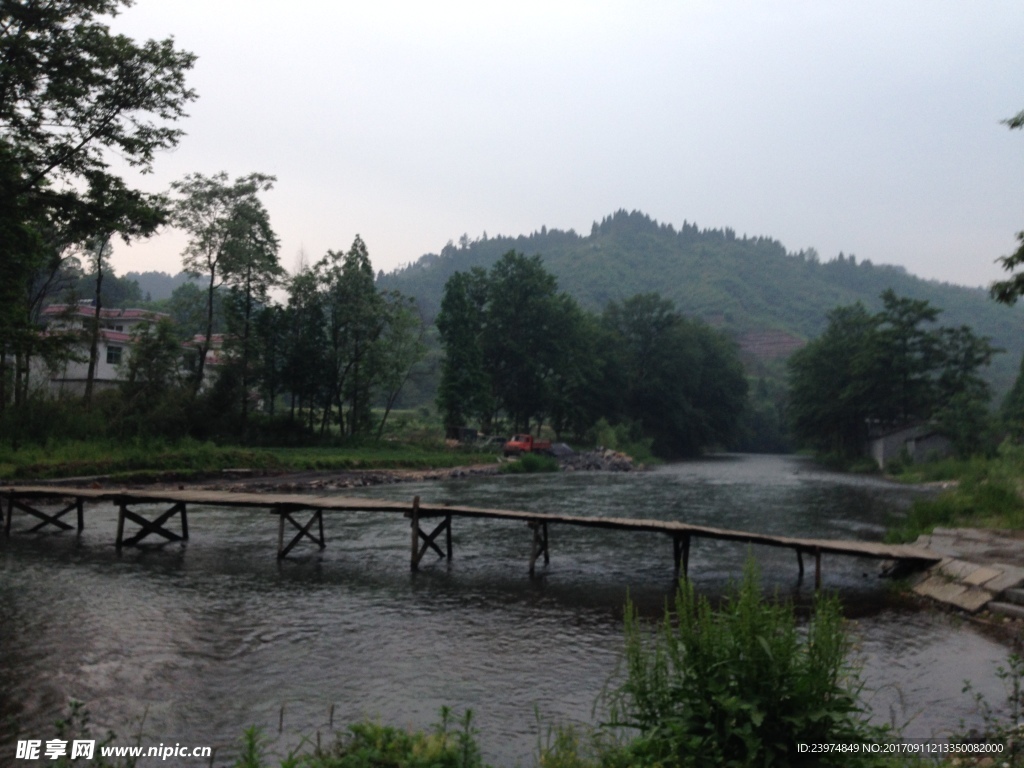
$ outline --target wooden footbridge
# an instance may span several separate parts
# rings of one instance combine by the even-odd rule
[[[925,567],[942,559],[940,554],[918,547],[857,541],[798,538],[702,526],[670,521],[554,514],[420,503],[418,495],[410,503],[342,496],[291,494],[242,493],[211,490],[143,490],[33,486],[0,486],[0,508],[5,536],[10,536],[16,510],[36,524],[24,531],[33,532],[48,528],[83,531],[85,504],[111,503],[119,509],[115,547],[133,546],[154,535],[171,542],[189,539],[187,508],[196,505],[265,510],[278,517],[278,559],[284,558],[305,538],[324,549],[324,512],[347,513],[359,512],[400,514],[411,520],[411,569],[416,570],[428,549],[451,561],[452,555],[452,519],[459,517],[510,521],[526,524],[533,534],[528,568],[533,575],[538,558],[549,564],[548,528],[552,525],[567,525],[661,534],[671,539],[676,576],[688,574],[690,543],[695,537],[794,549],[801,578],[804,574],[804,555],[814,558],[815,586],[820,588],[822,554],[841,555],[896,561],[909,566]],[[63,519],[75,511],[77,527]],[[138,509],[155,505],[164,509],[152,517],[152,509]],[[128,535],[125,530],[129,523],[138,528]],[[433,527],[422,525],[429,520],[439,520]],[[444,550],[437,541],[444,533]]]

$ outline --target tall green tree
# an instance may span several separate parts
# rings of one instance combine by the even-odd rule
[[[384,303],[376,289],[372,267],[364,241],[357,235],[351,248],[346,253],[330,251],[313,268],[321,291],[326,334],[326,352],[329,375],[324,395],[321,433],[326,433],[331,414],[335,413],[342,435],[351,436],[368,433],[372,427],[373,368],[371,358],[374,347],[385,325]]]
[[[606,412],[605,408],[610,390],[606,385],[607,363],[611,341],[606,330],[595,315],[585,312],[567,295],[561,294],[559,298],[566,305],[556,314],[554,335],[559,347],[557,354],[560,363],[553,369],[549,383],[550,392],[549,421],[559,439],[567,433],[578,441],[582,441],[589,430]]]
[[[196,57],[176,49],[171,39],[138,43],[123,35],[112,35],[104,20],[130,4],[127,0],[9,0],[0,5],[0,287],[0,382],[7,382],[9,360],[16,359],[16,377],[27,371],[26,357],[34,344],[32,297],[40,275],[54,272],[52,259],[73,244],[102,233],[95,227],[97,210],[105,212],[109,196],[99,192],[119,191],[118,206],[133,197],[142,202],[142,194],[129,190],[109,167],[113,156],[143,171],[150,170],[157,151],[174,147],[183,134],[174,124],[185,115],[185,106],[196,97],[184,80]],[[150,223],[153,206],[121,207],[121,220],[112,231],[127,232]],[[0,410],[9,399],[4,384],[0,384]]]
[[[257,314],[267,310],[270,289],[279,284],[285,273],[279,262],[279,240],[270,225],[269,215],[258,199],[248,198],[240,201],[235,208],[231,221],[231,230],[222,270],[230,298],[229,328],[230,332],[226,345],[238,368],[241,393],[241,416],[243,430],[247,424],[252,382],[256,377],[260,354],[254,329]]]
[[[121,179],[91,170],[87,175],[89,186],[88,192],[75,207],[71,223],[64,236],[86,244],[84,250],[88,255],[95,283],[93,302],[93,316],[89,333],[89,357],[83,402],[88,406],[91,401],[97,360],[99,332],[103,305],[103,284],[108,256],[112,255],[111,239],[116,235],[129,244],[133,239],[150,237],[168,218],[167,201],[163,196],[144,193],[128,188]]]
[[[1014,304],[1024,293],[1024,272],[1018,272],[1006,280],[994,282],[990,288],[990,293],[996,301],[1010,305]],[[1024,264],[1024,230],[1017,233],[1016,238],[1020,244],[1016,251],[1008,256],[1000,257],[997,261],[1005,271],[1012,273]],[[1024,128],[1024,110],[1013,117],[1003,121],[1011,130],[1018,130]]]
[[[1016,236],[1019,245],[1016,251],[1008,256],[1000,257],[997,261],[1004,270],[1012,274],[1007,280],[994,282],[990,288],[990,294],[998,302],[1013,306],[1024,293],[1024,272],[1013,272],[1024,265],[1024,231],[1019,231]],[[1002,409],[1003,420],[1007,428],[1016,439],[1024,438],[1024,358],[1022,358],[1019,373],[1012,388],[1005,398]],[[1024,110],[1003,122],[1012,130],[1024,128]]]
[[[657,294],[641,294],[620,303],[610,302],[604,313],[604,324],[610,330],[615,351],[610,362],[614,368],[606,384],[613,394],[607,410],[620,420],[635,422],[653,441],[654,451],[665,456],[694,455],[708,445],[725,445],[732,436],[746,400],[746,381],[734,347],[706,325],[683,317],[670,301]]]
[[[255,172],[231,182],[225,171],[210,177],[197,173],[191,174],[170,186],[177,196],[173,204],[172,222],[189,234],[189,241],[183,254],[183,266],[188,274],[207,278],[207,292],[205,333],[197,345],[198,360],[195,381],[196,391],[202,386],[205,373],[206,358],[213,342],[214,309],[217,288],[226,283],[237,286],[247,284],[252,274],[257,274],[256,281],[267,280],[281,271],[277,262],[277,240],[270,228],[267,214],[258,197],[259,193],[272,189],[275,177]]]
[[[485,368],[482,336],[488,297],[486,272],[478,268],[465,272],[456,272],[445,284],[441,307],[436,323],[445,353],[441,366],[441,374],[437,397],[437,404],[447,431],[468,425],[472,421],[486,421],[494,411],[490,377]]]
[[[904,423],[923,418],[935,401],[934,372],[941,362],[940,335],[930,327],[938,318],[939,310],[926,301],[897,296],[891,289],[882,293],[883,309],[876,317],[876,326],[873,342],[877,347],[872,353],[871,360],[878,366],[868,374],[875,386],[872,396],[876,405],[876,417],[888,423]]]
[[[884,309],[873,316],[860,304],[837,308],[829,313],[826,331],[792,356],[788,362],[790,390],[789,410],[794,436],[820,451],[852,457],[861,453],[872,429],[893,428],[932,421],[965,454],[977,449],[986,426],[989,388],[979,374],[997,351],[987,339],[977,337],[969,327],[931,328],[940,311],[927,302],[898,297],[890,291],[883,294]]]
[[[528,257],[510,250],[495,264],[488,275],[487,313],[482,338],[484,363],[489,373],[496,402],[510,420],[515,431],[526,431],[544,421],[550,409],[552,380],[562,361],[558,333],[572,302],[559,298],[556,278],[545,270],[540,255]]]
[[[548,423],[560,435],[565,431],[580,439],[600,418],[632,427],[653,440],[655,450],[665,456],[690,455],[709,445],[725,445],[731,439],[746,400],[746,381],[733,344],[707,326],[683,317],[670,302],[655,294],[640,295],[621,303],[611,302],[601,319],[583,312],[570,296],[558,292],[555,278],[546,271],[539,256],[528,258],[513,251],[505,254],[487,274],[480,269],[453,275],[447,282],[437,322],[445,353],[438,402],[448,427],[462,426],[476,419],[486,430],[494,413],[501,414],[519,432]]]
[[[415,367],[423,358],[426,352],[423,323],[412,299],[403,296],[397,292],[389,292],[383,295],[384,324],[373,350],[371,360],[377,401],[383,406],[383,412],[377,426],[377,438],[381,439],[388,418]]]
[[[290,394],[290,415],[293,422],[305,410],[305,424],[310,432],[314,430],[315,414],[315,405],[319,398],[319,393],[329,379],[329,359],[326,332],[325,306],[320,293],[317,273],[307,266],[291,278],[288,287],[289,295],[284,318],[286,351],[284,355],[283,386]]]
[[[877,320],[859,303],[834,309],[828,314],[828,324],[824,333],[791,356],[788,362],[790,393],[789,414],[794,435],[803,442],[822,452],[856,456],[861,451],[867,438],[873,401],[870,373],[875,366],[873,355]]]
[[[572,377],[568,372],[576,360],[573,355],[582,315],[574,300],[558,291],[556,280],[544,267],[540,256],[528,257],[510,250],[486,273],[480,268],[454,274],[446,284],[437,323],[445,353],[437,399],[447,428],[463,426],[475,419],[488,432],[497,413],[502,413],[516,432],[540,427],[556,410],[559,429],[569,421],[566,399]]]
[[[1011,389],[1006,395],[1002,403],[1001,416],[1003,424],[1011,436],[1016,440],[1024,439],[1024,357],[1022,357],[1018,375]]]

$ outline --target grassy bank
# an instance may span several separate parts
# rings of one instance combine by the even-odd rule
[[[900,467],[893,476],[902,481],[916,483],[949,483],[948,487],[933,498],[916,501],[904,521],[888,531],[887,540],[894,542],[911,541],[937,527],[963,527],[1019,530],[1024,528],[1024,446],[1004,443],[993,458],[978,457],[967,460],[947,460]]]
[[[253,448],[184,439],[176,442],[157,440],[120,441],[108,440],[80,441],[54,441],[38,446],[24,446],[14,451],[7,445],[0,444],[0,481],[22,481],[103,475],[125,480],[167,476],[186,478],[220,472],[225,469],[240,468],[276,472],[319,470],[427,469],[496,462],[495,454],[448,448],[441,444],[407,444],[385,441],[341,447],[271,448]]]

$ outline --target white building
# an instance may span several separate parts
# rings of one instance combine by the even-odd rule
[[[94,392],[113,387],[121,379],[120,366],[127,361],[132,344],[133,334],[142,323],[151,323],[170,316],[162,313],[139,309],[101,309],[96,364],[94,375]],[[65,360],[57,369],[47,368],[41,373],[48,377],[51,392],[67,394],[83,394],[88,374],[89,334],[95,315],[95,309],[89,301],[75,305],[54,304],[45,308],[41,315],[48,329],[66,331],[81,330],[82,340],[74,359]]]

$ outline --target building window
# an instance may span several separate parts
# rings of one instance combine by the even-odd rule
[[[106,363],[112,365],[118,365],[121,363],[122,355],[122,347],[108,346],[106,354]]]

